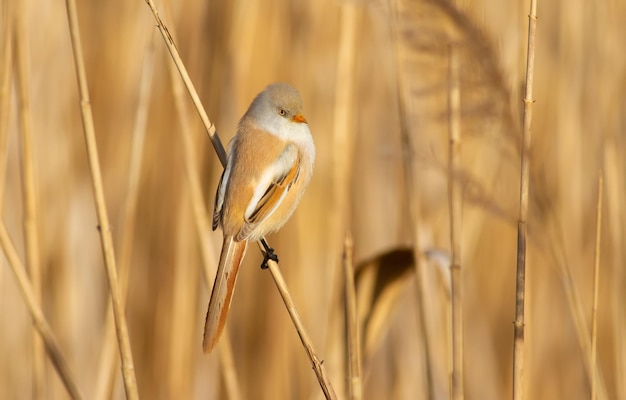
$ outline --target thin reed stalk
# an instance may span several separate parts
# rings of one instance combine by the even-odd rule
[[[4,221],[0,220],[0,244],[12,270],[16,278],[18,287],[21,293],[33,321],[34,326],[41,336],[48,356],[51,361],[70,397],[75,400],[84,398],[80,392],[76,382],[75,376],[71,371],[64,355],[61,350],[57,340],[41,309],[33,288],[18,255],[16,248],[11,240]]]
[[[525,294],[526,255],[529,185],[529,158],[531,146],[531,133],[533,93],[536,30],[537,16],[537,0],[531,0],[529,17],[525,91],[523,116],[521,160],[519,217],[517,235],[516,295],[514,331],[513,378],[513,400],[522,400],[524,391],[524,364]]]
[[[337,397],[327,375],[325,368],[319,360],[314,350],[311,342],[304,328],[296,308],[280,271],[278,264],[271,260],[267,262],[273,279],[286,306],[288,312],[312,364],[318,380],[323,391],[327,399],[336,399]],[[209,119],[205,111],[189,76],[177,50],[172,37],[160,18],[152,0],[146,0],[157,22],[157,25],[163,37],[167,47],[186,87],[199,114],[206,130],[209,135],[215,150],[223,166],[226,164],[226,153],[222,144],[216,132],[216,128]],[[192,163],[192,160],[187,161]]]
[[[397,93],[401,135],[404,173],[409,200],[409,209],[412,228],[412,236],[417,302],[419,325],[422,343],[422,348],[426,378],[426,395],[428,400],[435,400],[433,365],[426,307],[427,300],[425,296],[422,256],[420,246],[420,220],[419,216],[420,202],[418,182],[415,176],[416,163],[414,158],[415,146],[410,127],[411,101],[406,92],[408,85],[404,65],[406,58],[405,51],[401,41],[400,32],[400,0],[392,0],[389,5],[393,17],[390,23],[394,42],[394,60],[396,71],[396,93]]]
[[[624,305],[624,284],[625,280],[624,269],[624,251],[626,240],[624,205],[626,201],[624,197],[623,183],[624,179],[624,162],[621,142],[616,138],[606,139],[603,145],[603,174],[606,181],[607,224],[612,246],[610,258],[610,290],[611,330],[614,338],[615,354],[615,360],[613,366],[616,378],[616,398],[622,399],[626,397],[626,344],[623,339],[626,335],[626,326]]]
[[[173,75],[175,72],[174,68],[170,68],[175,104],[181,126],[180,135],[183,146],[183,157],[185,176],[189,191],[193,215],[193,221],[200,244],[203,277],[208,288],[212,287],[216,272],[216,261],[218,257],[210,239],[208,236],[212,231],[205,204],[209,204],[204,200],[198,169],[197,159],[193,142],[191,126],[184,105],[183,98],[184,92],[179,80]],[[218,347],[218,352],[221,365],[220,371],[224,380],[225,387],[228,398],[232,400],[242,399],[236,371],[232,360],[234,359],[229,335],[223,335]]]
[[[190,195],[194,224],[200,245],[204,278],[208,288],[212,287],[216,272],[216,263],[218,256],[209,237],[212,231],[206,207],[209,202],[205,201],[202,190],[201,180],[199,174],[197,156],[195,151],[196,147],[193,142],[191,122],[184,101],[184,90],[180,80],[176,75],[178,66],[170,63],[169,71],[176,111],[180,125],[180,138],[182,143],[184,171]],[[234,400],[241,399],[242,397],[236,371],[234,367],[232,347],[229,335],[223,335],[218,348],[222,376],[228,398]],[[223,148],[216,135],[217,144],[219,143],[217,148]]]
[[[326,399],[338,399],[338,398],[329,379],[324,365],[320,360],[315,351],[312,343],[305,329],[287,286],[283,278],[278,265],[275,261],[269,260],[267,264],[271,273],[277,288],[281,296],[307,354],[317,377],[318,381]]]
[[[127,324],[124,312],[123,300],[118,279],[113,243],[104,196],[96,138],[82,50],[76,5],[74,0],[66,0],[68,20],[80,98],[80,105],[83,128],[90,168],[94,198],[99,226],[100,238],[109,285],[117,336],[122,364],[122,372],[127,400],[135,400],[139,398]]]
[[[224,167],[226,164],[227,156],[226,151],[218,136],[215,126],[208,117],[194,86],[175,45],[172,37],[169,32],[167,27],[164,25],[152,0],[146,0],[147,3],[157,23],[157,26],[164,40],[166,46],[179,72],[181,77],[198,113],[221,163]]]
[[[15,71],[21,139],[21,159],[23,203],[23,231],[26,254],[26,265],[37,303],[41,305],[42,295],[42,277],[38,230],[39,223],[37,199],[37,185],[32,127],[31,122],[31,111],[29,87],[29,75],[28,42],[25,18],[25,2],[19,2],[15,14],[14,31]],[[33,329],[33,370],[32,393],[33,399],[43,399],[47,391],[45,385],[45,361],[44,346],[37,332]]]
[[[591,317],[592,328],[591,329],[591,340],[590,371],[595,371],[597,363],[597,317],[598,301],[599,285],[601,236],[602,218],[603,183],[603,174],[600,170],[598,177],[598,187],[596,209],[596,226],[595,239],[593,285],[593,303]],[[592,373],[591,386],[591,400],[597,400],[598,381],[596,373]]]
[[[12,6],[13,2],[4,1],[1,6],[0,12],[3,18],[0,24],[4,27],[1,32],[2,41],[0,51],[0,210],[3,210],[7,165],[7,145],[10,108],[11,101],[12,71],[12,64],[13,60],[12,53],[13,26],[12,19]],[[0,267],[0,284],[2,284],[3,269]]]
[[[343,265],[345,289],[345,308],[348,366],[349,398],[353,400],[362,400],[361,348],[360,335],[358,321],[355,284],[354,280],[353,243],[351,234],[347,232],[344,243]]]
[[[458,49],[451,43],[449,55],[448,97],[449,153],[448,178],[448,188],[450,223],[450,232],[452,256],[451,265],[451,311],[452,333],[452,361],[451,396],[452,400],[460,400],[464,399],[463,346],[463,293],[461,257],[462,223],[462,194],[459,181],[454,177],[460,166],[461,148],[461,112],[460,71]]]
[[[154,64],[154,34],[151,38],[144,59],[138,91],[139,95],[135,121],[131,137],[131,148],[129,161],[127,186],[120,223],[121,227],[119,261],[119,276],[122,304],[125,308],[127,294],[134,235],[141,169],[152,85]],[[115,382],[116,372],[119,367],[119,359],[116,354],[116,346],[113,316],[110,303],[108,303],[99,363],[96,387],[94,398],[98,400],[106,400],[111,398]]]
[[[346,352],[344,339],[340,333],[343,329],[339,326],[342,322],[340,305],[343,288],[342,270],[340,265],[343,237],[351,224],[350,220],[351,184],[355,135],[356,72],[357,42],[359,38],[361,5],[354,2],[342,2],[339,11],[339,27],[337,53],[335,95],[332,138],[332,161],[333,165],[332,184],[332,202],[330,207],[329,232],[327,239],[326,251],[328,270],[333,272],[331,297],[328,306],[328,320],[327,349],[329,357],[328,363],[337,370],[344,370],[346,363],[345,356]],[[341,394],[346,392],[345,381],[341,380],[337,389]]]
[[[192,399],[194,375],[189,373],[198,357],[198,340],[189,340],[189,338],[195,339],[200,334],[200,329],[189,329],[199,325],[199,320],[197,316],[198,294],[201,288],[197,283],[200,279],[203,270],[197,266],[197,246],[199,241],[196,237],[196,232],[190,228],[192,224],[192,209],[188,206],[189,200],[189,192],[186,187],[186,183],[183,181],[178,183],[181,194],[176,200],[176,204],[172,209],[174,216],[175,267],[171,274],[171,299],[168,305],[168,323],[161,328],[167,331],[166,335],[167,341],[164,347],[165,369],[163,374],[165,381],[164,398]],[[215,370],[215,375],[219,374],[221,366]]]
[[[348,209],[350,197],[349,193],[352,169],[355,134],[354,130],[356,54],[359,25],[359,5],[352,2],[347,2],[341,5],[339,43],[337,53],[337,83],[335,87],[335,110],[333,124],[333,159],[335,170],[333,183],[334,195],[331,223],[335,225],[331,229],[331,233],[329,247],[338,251],[331,250],[328,255],[331,265],[337,265],[340,253],[342,238],[349,223],[349,214]]]
[[[591,353],[591,339],[585,306],[577,289],[575,280],[568,260],[563,237],[563,230],[558,219],[552,214],[551,216],[552,220],[547,223],[548,242],[552,245],[551,250],[555,261],[553,262],[558,268],[558,274],[565,293],[569,311],[573,321],[581,355],[583,358],[583,366],[590,384],[594,378],[596,381],[597,395],[601,400],[608,399],[608,396],[602,373],[598,364],[594,365],[592,370],[588,368],[592,366],[590,357]]]

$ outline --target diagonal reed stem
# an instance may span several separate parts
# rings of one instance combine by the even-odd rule
[[[175,45],[173,39],[164,23],[163,23],[155,6],[153,0],[145,0],[151,11],[157,23],[157,26],[164,40],[166,46],[176,66],[193,102],[198,113],[221,163],[225,167],[227,158],[225,149],[219,138],[215,125],[211,122],[206,113],[196,90],[187,71]]]
[[[336,399],[337,397],[323,365],[320,361],[315,352],[311,342],[304,328],[294,303],[283,278],[279,267],[277,263],[271,260],[268,263],[271,274],[285,304],[288,312],[305,348],[307,354],[313,366],[313,368],[322,389],[327,399]],[[171,36],[167,28],[162,21],[152,0],[145,0],[151,10],[157,22],[157,26],[160,32],[185,85],[189,93],[217,154],[223,166],[226,164],[226,152],[217,134],[215,127],[208,117],[202,105],[201,101],[189,76]]]
[[[524,389],[524,351],[525,291],[527,226],[529,189],[529,158],[531,147],[531,126],[532,120],[533,90],[537,12],[537,0],[531,0],[529,17],[526,74],[523,118],[520,183],[520,194],[519,215],[517,237],[516,293],[516,299],[514,329],[513,380],[513,400],[522,400]]]
[[[218,257],[209,237],[212,231],[207,211],[202,188],[201,179],[199,175],[196,148],[193,142],[191,123],[184,102],[184,90],[180,80],[176,76],[176,67],[170,63],[169,70],[176,111],[178,116],[180,127],[180,138],[182,143],[184,172],[191,202],[194,224],[200,244],[203,277],[208,288],[212,286],[216,273],[216,261]],[[224,335],[218,347],[219,356],[221,365],[220,371],[223,379],[227,397],[232,400],[238,400],[242,398],[240,387],[234,365],[234,357],[229,335]],[[215,138],[219,143],[219,138]]]
[[[120,286],[118,280],[113,244],[104,195],[95,131],[88,88],[80,35],[76,5],[74,0],[66,0],[69,27],[79,90],[82,122],[91,174],[94,198],[99,225],[101,243],[108,280],[119,348],[122,365],[122,372],[127,400],[135,400],[139,398],[127,325],[124,313],[123,301]]]
[[[283,278],[277,263],[270,259],[267,263],[275,283],[299,336],[318,379],[318,381],[326,399],[331,400],[339,399],[338,398],[327,375],[326,369],[316,354],[311,341],[303,325],[287,286]]]
[[[576,283],[568,260],[563,237],[563,230],[557,217],[552,213],[552,222],[548,224],[546,229],[549,233],[549,241],[553,246],[552,252],[564,292],[566,297],[567,303],[574,327],[583,360],[583,366],[590,384],[594,378],[596,381],[597,396],[602,400],[608,399],[608,396],[602,373],[598,364],[591,365],[591,336],[584,303],[576,287]],[[593,370],[588,369],[593,365]]]
[[[60,377],[71,398],[76,400],[83,398],[78,388],[75,377],[70,370],[68,364],[52,331],[41,309],[33,288],[24,269],[14,245],[11,240],[3,220],[0,220],[0,244],[12,270],[16,278],[18,286],[33,320],[33,325],[40,334],[46,349],[47,354]]]

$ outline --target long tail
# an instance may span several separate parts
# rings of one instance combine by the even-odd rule
[[[203,349],[205,354],[209,353],[216,345],[223,330],[230,306],[238,272],[246,251],[247,241],[235,241],[232,236],[225,236],[224,239],[217,272],[210,299],[205,324],[203,342]]]

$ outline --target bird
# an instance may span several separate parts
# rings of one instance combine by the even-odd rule
[[[315,148],[312,135],[303,113],[303,103],[299,92],[292,86],[286,83],[272,83],[257,95],[239,122],[236,134],[230,142],[226,166],[221,176],[215,198],[212,225],[213,230],[222,227],[223,241],[216,275],[207,311],[203,339],[203,350],[206,355],[215,347],[223,331],[233,294],[239,269],[245,255],[248,242],[261,240],[265,250],[264,266],[269,259],[279,260],[264,240],[264,236],[280,229],[292,215],[311,179],[315,158]]]

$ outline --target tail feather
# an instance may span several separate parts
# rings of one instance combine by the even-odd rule
[[[211,352],[217,343],[222,333],[230,306],[238,272],[246,251],[247,241],[235,241],[233,236],[225,236],[224,239],[217,272],[210,299],[205,324],[203,342],[203,349],[205,354]]]

